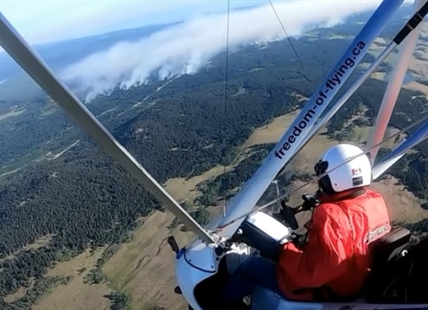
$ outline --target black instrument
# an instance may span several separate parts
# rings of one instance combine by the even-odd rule
[[[306,211],[310,211],[314,208],[319,204],[319,200],[314,196],[307,194],[302,195],[303,202],[300,206],[293,208],[287,205],[285,201],[281,201],[281,209],[278,213],[271,215],[275,218],[281,222],[285,225],[293,230],[295,230],[299,228],[295,215],[300,212]]]

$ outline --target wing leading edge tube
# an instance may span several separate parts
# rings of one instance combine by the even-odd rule
[[[199,237],[208,243],[214,243],[216,238],[200,226],[165,190],[137,161],[111,134],[86,107],[54,74],[43,61],[0,12],[0,44],[11,57],[72,117],[85,130],[101,145],[106,152],[116,160],[154,196],[166,207],[181,221]]]

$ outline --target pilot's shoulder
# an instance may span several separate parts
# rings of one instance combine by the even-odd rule
[[[328,218],[334,220],[336,220],[345,216],[343,212],[340,207],[336,204],[328,202],[326,202],[318,205],[314,210],[313,217],[319,219],[324,220]]]

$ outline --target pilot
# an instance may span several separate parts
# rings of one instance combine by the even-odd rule
[[[318,198],[321,203],[314,209],[311,220],[305,225],[307,229],[307,241],[304,245],[286,244],[280,250],[278,263],[259,257],[250,257],[239,266],[221,292],[220,303],[226,307],[231,304],[236,309],[241,308],[243,298],[251,293],[256,286],[266,288],[287,299],[305,301],[344,301],[356,298],[362,290],[369,273],[371,259],[369,244],[391,231],[390,219],[386,204],[382,195],[368,188],[372,180],[372,173],[370,160],[359,147],[348,144],[339,144],[329,149],[314,167],[319,180]]]

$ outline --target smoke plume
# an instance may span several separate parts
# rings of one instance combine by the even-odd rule
[[[66,68],[61,74],[62,78],[82,86],[88,94],[86,99],[90,100],[99,94],[106,93],[118,86],[124,89],[147,82],[148,77],[156,73],[161,80],[184,74],[194,74],[214,56],[225,50],[226,36],[226,14],[201,16],[156,33],[137,42],[121,42],[105,51],[91,55],[80,61]],[[362,1],[303,1],[290,1],[280,4],[275,4],[275,8],[282,22],[290,36],[296,36],[315,27],[328,27],[339,23],[349,15],[375,9],[379,4],[380,0]],[[284,39],[285,35],[270,5],[266,5],[246,10],[230,12],[230,48],[257,43],[265,43]]]

